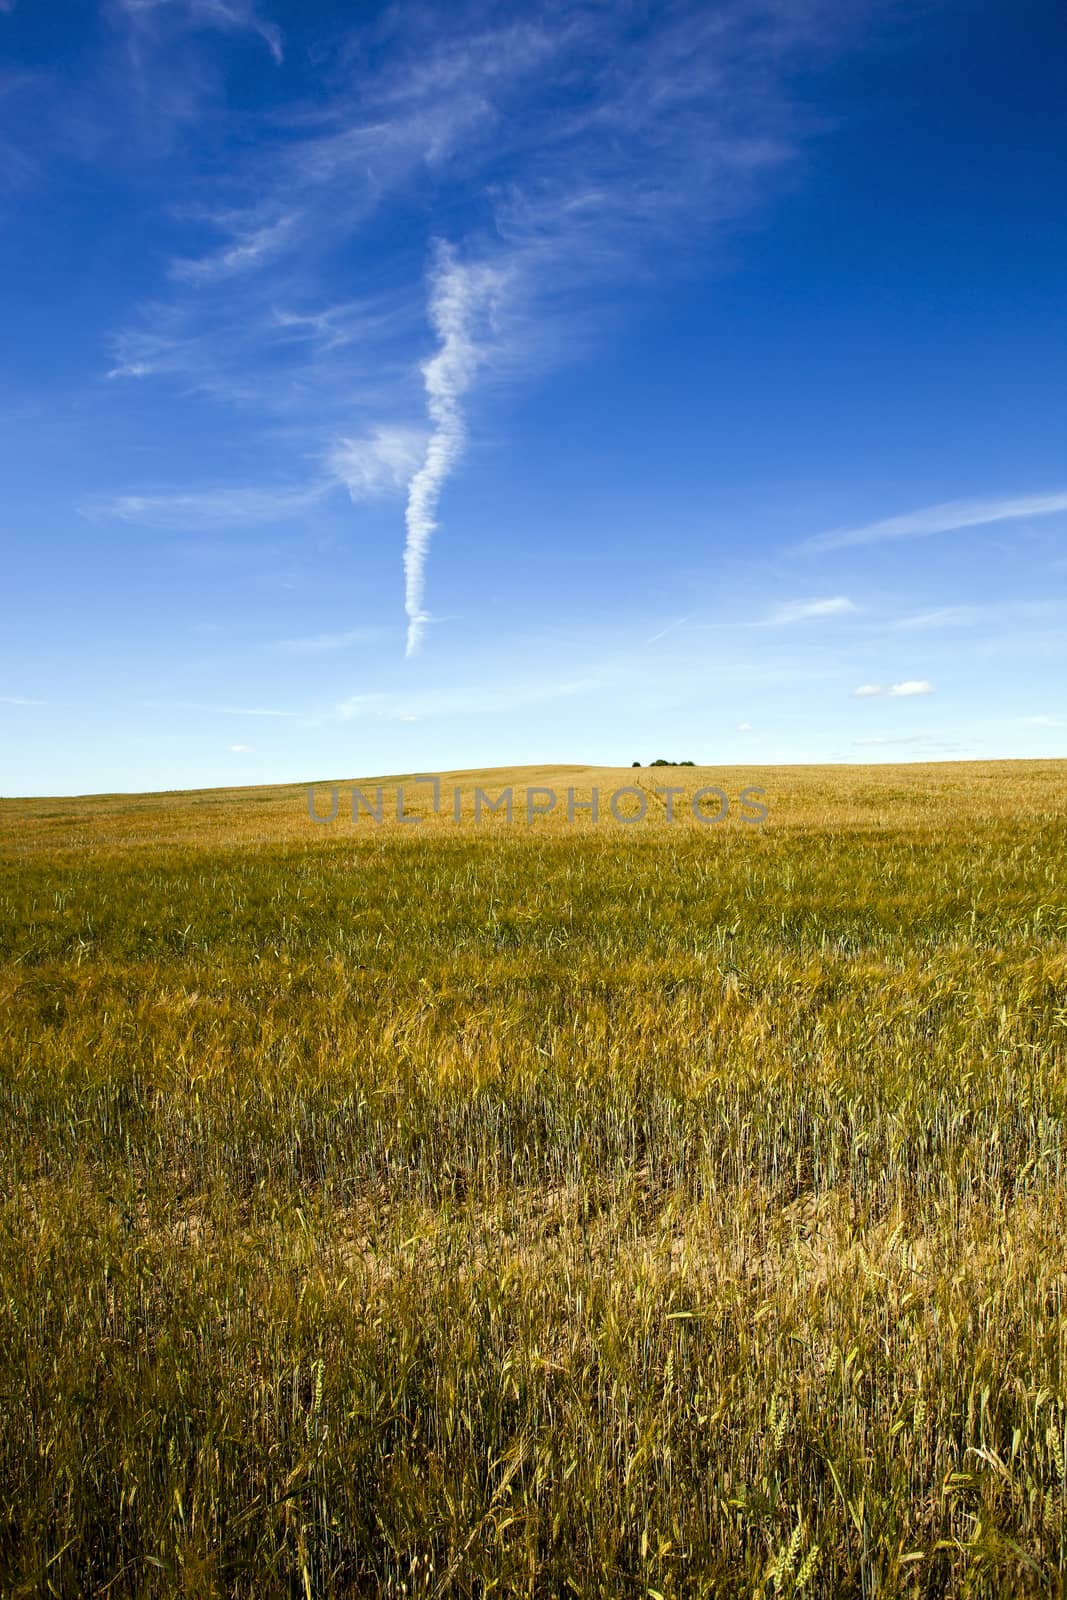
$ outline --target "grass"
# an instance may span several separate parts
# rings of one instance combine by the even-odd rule
[[[669,783],[765,787],[766,824],[666,822],[654,799],[642,825],[472,817],[475,784],[613,789],[662,777],[641,769],[462,774],[436,817],[426,787],[408,793],[422,826],[344,820],[316,827],[301,788],[0,803],[0,1395],[0,1591],[6,1596],[1062,1596],[1067,1555],[1067,891],[1067,762],[671,773]]]

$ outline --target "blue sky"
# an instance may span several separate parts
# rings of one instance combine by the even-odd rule
[[[1067,755],[1067,455],[1064,430],[1067,100],[1061,89],[1067,17],[1058,1],[729,0],[726,4],[331,5],[312,0],[0,0],[0,404],[6,582],[0,684],[3,794],[156,789],[533,762],[898,760]]]

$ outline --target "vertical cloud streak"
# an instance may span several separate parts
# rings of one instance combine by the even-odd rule
[[[406,655],[410,658],[417,650],[431,616],[425,609],[425,566],[432,537],[437,528],[436,514],[443,485],[462,457],[468,435],[462,401],[470,387],[483,353],[475,331],[478,320],[492,304],[500,285],[500,274],[489,267],[461,265],[450,246],[441,246],[431,282],[430,319],[441,344],[437,352],[422,368],[429,418],[433,429],[422,463],[409,482],[406,510],[405,579],[405,608],[408,620]]]

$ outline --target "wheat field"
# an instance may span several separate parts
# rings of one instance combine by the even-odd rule
[[[0,1205],[0,1593],[6,1596],[943,1596],[1062,1595],[1067,1554],[1067,888],[1067,762],[784,769],[538,769],[447,775],[437,812],[428,786],[385,777],[383,819],[351,819],[346,783],[334,823],[310,820],[305,787],[0,802],[0,1119],[5,1157]],[[554,787],[562,803],[544,817],[474,815],[475,789]],[[592,788],[649,790],[640,823],[564,815],[566,790],[587,801]],[[716,827],[666,812],[653,784],[723,788],[731,814]],[[768,819],[752,826],[732,802],[744,786],[761,787]],[[416,824],[397,822],[391,798],[399,783]]]

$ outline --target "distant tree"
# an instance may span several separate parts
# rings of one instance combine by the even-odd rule
[[[688,767],[692,767],[696,764],[691,760],[685,760],[678,763],[678,765]]]
[[[640,761],[632,761],[632,768],[639,768],[641,765]]]
[[[664,767],[672,764],[668,760],[661,758],[657,758],[650,763],[651,766],[656,767]]]

